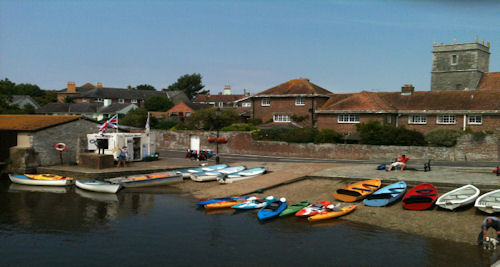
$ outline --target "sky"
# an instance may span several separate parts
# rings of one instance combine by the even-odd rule
[[[335,93],[370,91],[398,91],[403,84],[411,83],[418,91],[430,90],[433,42],[451,44],[455,37],[458,43],[471,43],[477,35],[480,41],[491,42],[490,72],[500,72],[500,1],[474,0],[436,0],[336,1],[250,0],[215,1],[211,0],[195,1],[121,1],[99,0],[64,1],[48,0],[44,1],[0,0],[0,79],[6,78],[17,83],[33,83],[44,89],[64,89],[68,81],[74,81],[78,86],[88,82],[102,82],[105,87],[124,88],[148,83],[158,89],[166,88],[184,74],[200,73],[203,77],[203,84],[214,94],[221,92],[226,84],[231,86],[234,94],[246,91],[257,93],[292,79],[309,78],[311,82]]]

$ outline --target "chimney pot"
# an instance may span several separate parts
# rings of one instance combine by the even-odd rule
[[[412,95],[414,91],[415,87],[411,84],[406,84],[401,87],[401,95]]]
[[[100,82],[97,83],[97,88],[102,88],[103,86],[104,85]]]
[[[75,82],[68,82],[67,85],[67,90],[65,91],[70,92],[76,92],[76,86]]]

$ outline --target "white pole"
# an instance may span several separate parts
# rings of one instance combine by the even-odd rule
[[[151,149],[151,139],[150,122],[150,112],[148,112],[148,130],[147,128],[148,134],[148,152],[149,156],[152,156]]]

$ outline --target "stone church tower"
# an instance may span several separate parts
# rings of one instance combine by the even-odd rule
[[[485,47],[484,40],[479,43],[476,36],[474,43],[465,43],[457,44],[455,39],[453,44],[441,44],[437,45],[434,41],[433,50],[433,59],[431,77],[431,90],[462,90],[466,89],[475,90],[483,73],[489,71],[490,42]]]

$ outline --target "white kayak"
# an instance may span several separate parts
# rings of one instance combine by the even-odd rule
[[[264,168],[254,168],[246,170],[245,170],[224,176],[217,179],[219,183],[231,183],[242,180],[253,178],[260,175],[264,174],[267,170]]]
[[[470,184],[458,188],[446,193],[438,198],[435,204],[443,208],[447,209],[452,210],[459,207],[465,206],[474,202],[479,195],[481,191],[476,187]]]
[[[9,174],[9,177],[12,182],[15,183],[27,185],[35,185],[56,186],[64,186],[69,185],[74,181],[70,178],[58,179],[49,179],[51,178],[43,179],[37,179],[31,178],[25,175],[23,175]]]
[[[492,214],[490,213],[500,212],[500,188],[499,190],[495,190],[484,194],[477,198],[475,203],[475,207],[482,211],[488,213]]]
[[[210,181],[214,181],[218,179],[218,177],[221,177],[244,170],[247,167],[243,166],[234,166],[236,167],[231,167],[216,171],[214,171],[198,173],[191,174],[191,179],[194,181],[201,182]]]
[[[105,193],[115,193],[121,188],[121,184],[114,184],[107,182],[93,180],[93,181],[78,180],[77,179],[75,183],[78,188],[90,191]]]

